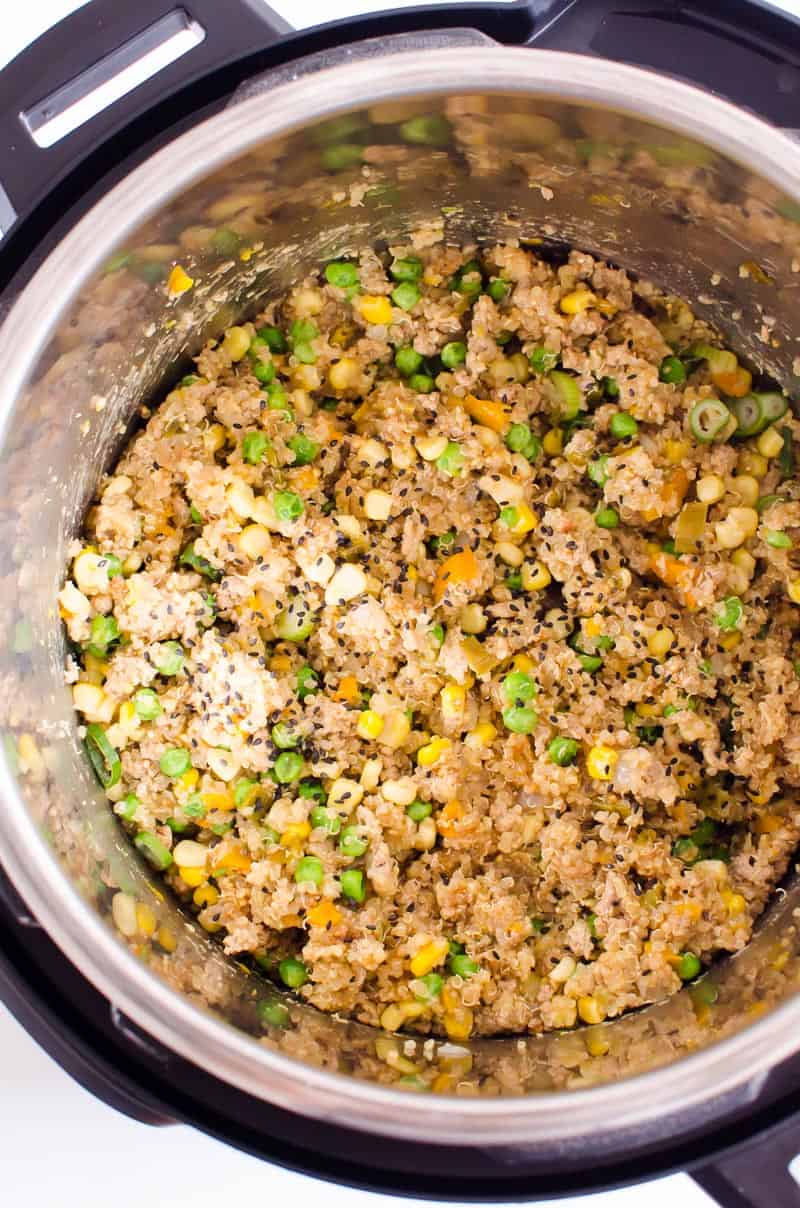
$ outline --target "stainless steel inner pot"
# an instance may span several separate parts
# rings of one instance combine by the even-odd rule
[[[798,890],[783,891],[748,949],[713,970],[718,1000],[704,1005],[689,991],[607,1025],[558,1035],[481,1041],[462,1047],[407,1037],[390,1042],[369,1028],[327,1016],[289,998],[290,1026],[263,1030],[255,1007],[271,987],[233,960],[161,894],[118,827],[86,766],[63,674],[65,647],[55,603],[70,545],[101,473],[112,465],[141,405],[184,371],[186,353],[329,257],[426,227],[432,238],[565,242],[599,254],[693,301],[735,347],[792,389],[800,369],[796,307],[800,243],[800,157],[791,139],[741,110],[675,81],[618,64],[552,52],[495,48],[476,37],[449,48],[434,39],[413,49],[373,46],[340,65],[263,81],[247,97],[169,144],[118,184],[64,239],[18,296],[0,331],[0,539],[4,757],[0,771],[0,861],[37,917],[73,964],[135,1023],[213,1075],[292,1111],[387,1135],[471,1145],[580,1148],[619,1145],[632,1129],[656,1122],[665,1134],[756,1093],[770,1069],[797,1048]],[[114,928],[109,903],[118,888],[150,906],[176,941],[171,953],[142,933],[125,938]],[[413,114],[446,113],[454,134],[435,147],[403,140],[397,125]],[[410,1099],[395,1086],[412,1064],[436,1066],[443,1093]],[[208,252],[209,231],[234,218],[249,239],[244,255]],[[195,286],[179,297],[169,296],[160,268],[140,269],[146,263],[184,266]]]

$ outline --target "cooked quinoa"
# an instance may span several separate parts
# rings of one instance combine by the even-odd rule
[[[425,241],[335,262],[202,351],[195,368],[151,415],[102,486],[59,600],[73,648],[67,668],[89,755],[113,807],[139,849],[228,953],[249,958],[308,1002],[393,1031],[404,1026],[453,1038],[590,1025],[673,993],[719,954],[742,948],[798,843],[800,816],[792,798],[800,782],[800,497],[792,445],[800,430],[781,394],[756,380],[684,304],[583,253],[547,257],[516,245],[459,248]]]

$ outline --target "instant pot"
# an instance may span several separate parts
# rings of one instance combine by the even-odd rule
[[[188,1123],[255,1155],[327,1179],[404,1195],[471,1200],[528,1200],[587,1192],[685,1168],[724,1205],[797,1205],[800,1191],[787,1166],[800,1147],[800,889],[790,877],[746,949],[673,998],[605,1025],[539,1037],[490,1038],[459,1046],[409,1035],[392,1036],[319,1012],[271,986],[255,969],[224,956],[221,947],[161,892],[118,827],[87,768],[64,678],[65,649],[55,602],[69,549],[101,473],[112,465],[143,406],[177,381],[202,343],[325,260],[364,245],[398,241],[412,229],[455,241],[513,238],[546,251],[576,244],[692,301],[730,343],[796,395],[800,385],[800,151],[791,136],[800,123],[800,25],[765,4],[716,0],[546,0],[426,7],[326,25],[298,35],[258,0],[94,0],[39,39],[0,74],[0,730],[0,996],[40,1044],[83,1085],[119,1110],[151,1124]]]

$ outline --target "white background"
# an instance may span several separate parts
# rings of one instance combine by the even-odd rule
[[[153,1129],[134,1123],[98,1102],[69,1079],[31,1040],[0,1005],[0,1184],[3,1202],[15,1208],[140,1208],[151,1203],[161,1208],[215,1208],[232,1203],[291,1204],[293,1208],[324,1204],[325,1208],[399,1208],[401,1201],[322,1184],[251,1159],[184,1127]],[[570,1208],[636,1208],[646,1195],[649,1208],[708,1208],[712,1201],[683,1174],[654,1182],[645,1191],[635,1188],[560,1202]],[[81,6],[82,0],[3,0],[0,67],[60,17]],[[341,16],[409,5],[409,0],[272,0],[272,6],[297,28]],[[785,0],[774,5],[800,15],[800,0]],[[137,0],[117,0],[134,5]]]

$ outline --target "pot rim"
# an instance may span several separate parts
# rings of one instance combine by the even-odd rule
[[[787,1002],[733,1036],[669,1065],[619,1082],[585,1089],[489,1099],[414,1096],[412,1113],[408,1094],[310,1066],[273,1051],[193,1004],[144,967],[78,893],[45,842],[4,762],[0,762],[0,852],[6,873],[61,951],[99,991],[148,1033],[206,1072],[252,1095],[308,1117],[325,1118],[366,1132],[449,1145],[542,1145],[591,1138],[602,1120],[605,1135],[660,1121],[665,1143],[664,1118],[680,1114],[682,1128],[690,1111],[760,1078],[796,1050],[797,1007]],[[238,103],[184,133],[131,172],[94,206],[57,246],[18,297],[0,331],[0,432],[4,435],[15,402],[59,318],[82,285],[127,235],[182,190],[264,141],[353,108],[410,95],[438,96],[463,92],[466,79],[471,93],[523,93],[549,100],[593,104],[687,134],[754,171],[800,202],[800,155],[791,139],[752,114],[678,80],[610,61],[554,51],[492,47],[403,52],[329,68],[320,73],[312,89],[303,78]]]

